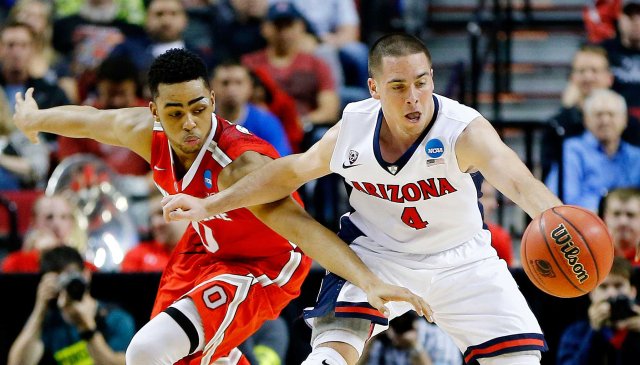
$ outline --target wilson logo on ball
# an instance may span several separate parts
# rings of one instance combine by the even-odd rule
[[[561,223],[550,233],[551,237],[559,247],[567,262],[571,267],[576,277],[580,283],[584,283],[589,277],[589,276],[583,265],[579,261],[580,248],[576,247],[571,236],[564,225]]]

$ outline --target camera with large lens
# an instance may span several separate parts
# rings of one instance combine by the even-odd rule
[[[82,273],[74,271],[70,272],[64,272],[59,275],[59,285],[60,289],[66,291],[68,298],[74,301],[80,301],[84,295],[84,294],[87,289],[87,282]]]
[[[615,322],[637,315],[633,310],[633,300],[627,296],[623,295],[617,295],[619,296],[612,297],[608,299],[611,308],[610,311],[610,321]]]

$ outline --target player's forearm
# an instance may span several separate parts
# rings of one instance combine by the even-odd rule
[[[348,245],[333,232],[316,221],[300,207],[289,199],[283,200],[252,209],[253,213],[267,225],[279,234],[298,245],[307,255],[315,260],[323,267],[329,271],[345,279],[366,291],[380,283],[380,279],[369,269]]]
[[[99,126],[97,122],[98,121],[97,114],[103,114],[107,111],[99,111],[98,109],[88,106],[82,106],[69,105],[40,110],[30,113],[28,119],[29,129],[52,133],[54,134],[77,138],[91,138],[94,131],[105,128],[105,125]]]
[[[244,207],[248,207],[273,202],[288,196],[304,183],[291,166],[297,155],[291,155],[273,161],[243,177],[232,185],[219,193],[205,199],[205,207],[208,213],[213,215]]]
[[[563,204],[543,183],[537,180],[532,177],[529,181],[523,184],[513,184],[513,193],[507,195],[532,218],[534,218],[549,208]]]

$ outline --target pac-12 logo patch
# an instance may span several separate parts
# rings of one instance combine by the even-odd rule
[[[212,181],[212,175],[211,170],[205,170],[204,173],[204,181],[206,188],[210,189],[213,186]]]
[[[436,138],[428,141],[425,148],[427,155],[431,158],[438,158],[442,156],[444,152],[444,146],[442,142],[438,139]]]
[[[348,159],[350,164],[354,164],[357,159],[359,155],[359,153],[358,152],[354,150],[350,150],[349,152]]]

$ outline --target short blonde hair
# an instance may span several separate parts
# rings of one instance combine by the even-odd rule
[[[618,104],[618,108],[621,113],[626,117],[627,111],[627,104],[625,100],[621,95],[614,91],[609,89],[595,89],[589,93],[584,102],[583,110],[585,115],[590,114],[595,104],[599,101],[603,99],[608,99]]]

